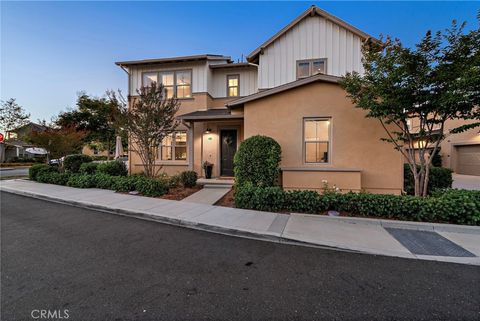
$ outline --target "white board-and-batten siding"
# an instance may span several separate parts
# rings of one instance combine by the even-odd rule
[[[258,80],[258,88],[263,89],[275,87],[296,80],[296,62],[300,60],[320,58],[327,58],[327,74],[331,75],[340,76],[344,75],[348,72],[355,71],[362,73],[363,69],[361,62],[361,49],[362,39],[350,31],[322,17],[315,16],[305,18],[291,29],[277,39],[263,50],[259,57]]]
[[[239,75],[239,84],[240,88],[239,93],[240,96],[245,96],[250,95],[257,92],[257,72],[256,68],[252,67],[245,68],[233,68],[217,69],[213,70],[212,77],[212,83],[209,92],[212,97],[218,98],[227,97],[227,75]]]

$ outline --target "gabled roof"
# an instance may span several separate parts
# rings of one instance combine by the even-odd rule
[[[11,130],[8,132],[12,132],[15,133],[25,128],[30,127],[31,130],[34,131],[43,131],[47,129],[48,128],[42,125],[31,122],[30,122],[26,124],[17,128]]]
[[[233,101],[227,103],[226,106],[231,108],[240,107],[245,103],[249,102],[276,94],[285,91],[305,85],[316,82],[326,82],[331,83],[338,84],[341,78],[336,76],[326,75],[322,74],[319,74],[298,80],[265,90],[256,93]]]
[[[348,30],[363,39],[372,38],[370,35],[364,32],[342,20],[336,17],[321,9],[314,5],[313,5],[289,24],[278,32],[273,36],[253,51],[247,56],[247,61],[251,62],[255,62],[262,51],[264,49],[303,20],[309,16],[313,16],[318,15]]]
[[[189,61],[212,60],[217,60],[231,62],[231,57],[229,56],[218,55],[208,54],[201,55],[183,56],[165,58],[149,59],[138,60],[128,61],[115,62],[116,65],[121,66],[139,65],[148,64],[166,63],[171,62],[184,62]]]

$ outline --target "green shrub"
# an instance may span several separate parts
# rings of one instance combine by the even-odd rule
[[[102,173],[97,173],[93,175],[92,174],[92,178],[96,187],[102,189],[114,189],[117,177],[116,176],[112,176]]]
[[[196,186],[197,181],[198,177],[197,173],[194,171],[185,171],[181,173],[180,174],[180,180],[183,186],[186,187],[192,187]]]
[[[85,163],[81,164],[79,171],[82,174],[95,174],[95,173],[97,170],[98,163],[88,162],[90,163]]]
[[[137,191],[144,196],[155,197],[161,196],[167,193],[169,188],[168,185],[168,181],[156,179],[144,178],[142,179],[137,179],[135,185]]]
[[[128,173],[126,166],[123,162],[119,161],[113,161],[109,162],[101,163],[97,166],[97,171],[100,173],[104,173],[113,176],[126,176]]]
[[[80,169],[80,167],[83,163],[87,163],[92,162],[92,158],[89,156],[81,154],[73,154],[75,155],[70,155],[66,156],[63,162],[63,165],[66,172],[73,173],[79,173]]]
[[[436,189],[451,188],[453,181],[452,174],[452,170],[447,168],[437,167],[430,167],[429,179],[428,188],[428,194],[430,194]],[[410,195],[414,195],[414,182],[413,175],[408,164],[404,164],[404,189],[406,193]]]
[[[234,160],[235,169],[234,169],[236,185],[240,186],[249,182],[256,186],[264,186],[262,187],[274,186],[278,178],[280,172],[279,165],[281,158],[281,147],[275,140],[269,137],[257,135],[258,136],[253,136],[243,141],[235,155]]]
[[[160,177],[160,179],[164,179],[164,180],[168,181],[168,186],[171,188],[177,187],[180,183],[181,181],[179,173],[178,175],[174,175],[169,177],[168,176]]]
[[[79,188],[92,188],[96,187],[96,182],[95,177],[94,175],[80,174],[74,174],[72,175],[71,175],[67,182],[67,186]]]
[[[58,171],[55,167],[47,165],[48,164],[34,164],[36,165],[32,165],[29,169],[29,179],[33,180],[37,180],[37,176],[40,170],[46,169],[49,170],[54,171]]]
[[[70,173],[62,173],[51,171],[43,170],[38,173],[37,177],[37,181],[43,183],[53,184],[60,185],[66,185],[70,177]]]
[[[113,189],[118,192],[126,192],[135,191],[137,182],[140,180],[146,179],[145,177],[135,176],[131,175],[133,176],[119,176],[115,177],[114,183],[113,185]]]
[[[235,207],[268,211],[277,211],[286,210],[294,212],[321,213],[327,210],[333,210],[350,213],[357,216],[361,216],[431,222],[445,222],[459,224],[480,225],[480,191],[474,191],[447,189],[433,191],[431,196],[425,198],[406,195],[391,195],[349,192],[344,194],[332,192],[321,194],[310,191],[292,191],[286,192],[276,187],[261,188],[249,183],[237,187],[235,191]]]
[[[242,185],[237,185],[235,189],[235,203],[236,207],[250,209],[254,209],[264,211],[279,211],[285,208],[285,194],[280,187],[262,187],[262,188],[254,186],[250,181]]]

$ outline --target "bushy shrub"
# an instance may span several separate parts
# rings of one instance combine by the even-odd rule
[[[79,188],[92,188],[96,187],[96,182],[95,177],[94,175],[80,174],[72,174],[69,178],[67,182],[67,186]]]
[[[240,186],[249,182],[256,186],[261,186],[265,187],[274,186],[278,178],[280,172],[279,165],[281,158],[281,147],[275,140],[269,137],[257,135],[258,136],[253,136],[243,141],[235,155],[234,160],[235,169],[234,169],[236,185]]]
[[[253,209],[264,211],[279,211],[285,208],[285,194],[280,187],[255,187],[252,183],[248,182],[242,185],[237,185],[235,191],[235,205],[240,208]]]
[[[137,182],[140,180],[146,179],[145,177],[135,176],[131,175],[133,176],[118,176],[116,177],[113,185],[113,189],[118,192],[126,192],[135,191],[136,189]]]
[[[95,185],[96,188],[105,189],[114,189],[117,177],[115,176],[111,176],[107,174],[101,173],[97,173],[93,175],[92,174]]]
[[[137,179],[136,184],[136,190],[141,194],[145,196],[154,197],[162,196],[163,195],[167,193],[169,188],[168,183],[168,181],[156,179],[146,178],[142,179]]]
[[[73,173],[79,173],[80,169],[80,167],[83,163],[87,163],[92,162],[92,158],[89,156],[81,154],[73,154],[75,155],[70,155],[66,156],[63,162],[63,165],[66,172]]]
[[[169,177],[168,176],[160,177],[160,179],[165,179],[163,180],[168,181],[168,186],[171,188],[177,187],[180,183],[181,182],[180,175],[181,174],[177,174]]]
[[[452,170],[447,168],[437,167],[431,167],[429,175],[428,194],[430,194],[436,189],[451,188],[453,181],[452,174]],[[404,189],[406,193],[410,195],[414,195],[414,182],[413,175],[408,164],[404,164]]]
[[[53,171],[43,170],[38,173],[37,177],[37,181],[43,183],[61,185],[66,185],[70,177],[70,173],[60,173],[57,171]]]
[[[180,174],[180,180],[183,186],[186,187],[192,187],[196,186],[197,181],[198,177],[197,173],[194,171],[185,171],[181,173]]]
[[[97,172],[107,174],[113,176],[126,176],[128,173],[126,166],[123,162],[119,161],[113,161],[109,162],[101,163],[97,166]]]
[[[85,163],[81,164],[79,171],[82,174],[95,174],[95,173],[97,170],[98,163],[90,162],[89,163]]]
[[[445,222],[459,224],[480,225],[480,191],[473,191],[449,189],[433,191],[431,196],[425,198],[406,195],[391,195],[349,192],[344,194],[332,192],[321,194],[309,191],[291,191],[287,192],[275,187],[265,188],[254,186],[250,182],[241,186],[237,186],[235,192],[235,207],[259,210],[272,211],[288,210],[294,212],[321,213],[327,210],[334,210],[362,216],[432,222]]]
[[[40,170],[46,169],[52,171],[59,171],[55,168],[57,167],[50,166],[46,164],[34,164],[36,165],[32,165],[29,169],[29,179],[33,180],[37,180],[37,176]]]

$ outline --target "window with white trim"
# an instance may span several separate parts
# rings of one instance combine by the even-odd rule
[[[230,97],[234,97],[239,96],[239,76],[238,74],[236,75],[227,75],[227,96]]]
[[[330,137],[330,132],[331,120],[328,118],[306,118],[304,121],[304,143],[305,163],[328,163],[330,157],[329,153]]]
[[[321,58],[323,59],[317,59],[303,60],[297,61],[297,79],[305,78],[313,75],[320,74],[326,74],[326,63],[327,59],[325,58]]]
[[[173,97],[180,98],[192,98],[192,70],[178,70],[176,71],[147,72],[143,72],[142,81],[142,86],[150,86],[153,82],[157,82],[163,84],[168,99]]]
[[[163,138],[160,148],[160,159],[163,161],[173,160],[180,161],[187,161],[187,131],[176,131],[168,135]]]

